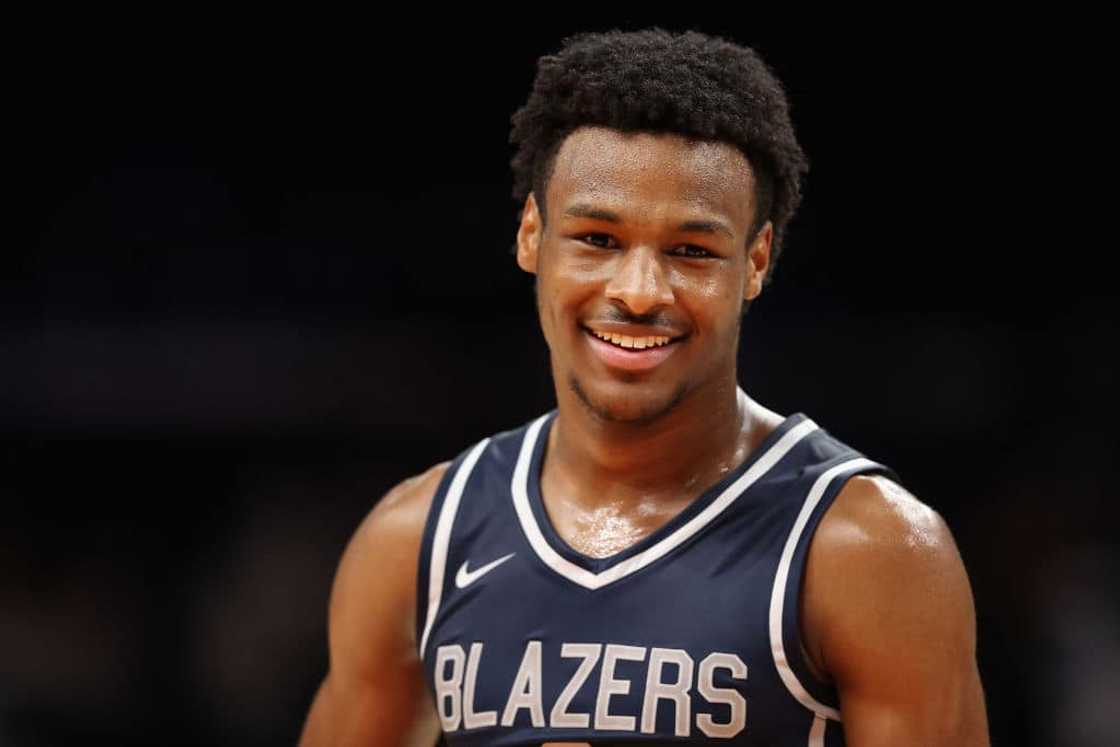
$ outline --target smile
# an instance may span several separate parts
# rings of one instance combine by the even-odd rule
[[[649,371],[656,368],[675,353],[680,347],[678,339],[667,336],[633,336],[599,332],[585,328],[586,338],[594,355],[607,368],[630,373]]]
[[[593,330],[587,330],[593,335],[599,339],[621,348],[640,350],[647,348],[664,346],[670,342],[670,338],[666,336],[635,337],[624,335],[603,333]]]

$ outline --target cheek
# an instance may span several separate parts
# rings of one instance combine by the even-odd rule
[[[538,274],[538,280],[541,284],[542,291],[547,293],[544,305],[552,310],[554,314],[570,313],[582,305],[599,290],[610,275],[609,269],[601,262],[597,263],[577,258],[565,258],[561,257]]]
[[[736,275],[728,273],[719,275],[711,274],[689,277],[679,274],[676,279],[681,296],[691,298],[695,313],[701,314],[706,318],[708,327],[722,328],[725,321],[732,326],[736,324],[739,317],[744,289],[741,279]]]
[[[552,327],[553,312],[549,300],[552,296],[548,280],[541,271],[537,271],[535,287],[535,297],[539,320],[543,335],[547,344],[551,349],[553,340]]]
[[[609,280],[615,269],[612,261],[599,258],[591,258],[574,254],[560,256],[550,269],[554,278],[568,289],[574,292],[583,292],[588,288],[603,284]]]
[[[566,315],[566,310],[570,304],[570,282],[563,268],[552,264],[545,266],[539,266],[536,281],[537,306],[541,326],[546,342],[551,349],[555,350],[555,346]]]

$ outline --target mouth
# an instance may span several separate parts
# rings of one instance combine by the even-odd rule
[[[608,368],[629,372],[649,371],[659,366],[677,350],[683,337],[672,337],[665,335],[633,336],[593,330],[585,327],[583,331],[594,354]]]
[[[610,333],[600,332],[595,330],[587,329],[586,331],[593,336],[612,345],[628,350],[642,350],[648,348],[661,347],[670,343],[674,340],[668,336],[645,336],[639,337]]]

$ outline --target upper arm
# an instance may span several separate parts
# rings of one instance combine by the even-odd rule
[[[302,738],[301,745],[366,745],[433,744],[438,735],[438,722],[426,688],[415,635],[417,589],[416,584],[421,540],[429,507],[447,465],[443,464],[398,485],[379,502],[355,532],[341,559],[331,591],[328,629],[330,668],[312,706]]]
[[[811,656],[835,682],[839,690],[845,734],[850,745],[986,745],[988,741],[983,695],[976,663],[975,613],[968,579],[952,536],[941,517],[891,481],[880,477],[857,477],[849,481],[821,523],[810,549],[803,600],[805,642]]]

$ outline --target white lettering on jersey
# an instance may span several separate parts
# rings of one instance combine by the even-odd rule
[[[523,708],[529,710],[532,727],[544,728],[544,720],[541,691],[542,685],[541,641],[528,641],[528,643],[505,706],[501,721],[502,726],[512,726],[518,711]]]
[[[747,666],[737,655],[725,653],[716,652],[710,654],[701,661],[698,678],[698,691],[712,704],[722,703],[729,705],[731,710],[730,720],[725,723],[716,723],[710,714],[697,714],[696,725],[706,736],[714,738],[730,738],[740,733],[746,726],[746,701],[738,691],[730,688],[716,688],[713,684],[714,671],[721,668],[730,670],[732,678],[746,680],[747,676]]]
[[[730,716],[722,722],[709,713],[695,713],[695,728],[710,738],[733,738],[746,728],[747,701],[736,687],[715,687],[715,671],[727,670],[732,680],[746,681],[749,668],[736,653],[712,652],[696,666],[690,654],[682,649],[595,643],[562,643],[560,653],[561,658],[577,658],[581,661],[551,708],[547,726],[554,728],[588,728],[592,720],[590,714],[568,710],[602,658],[595,700],[594,729],[604,731],[636,731],[639,714],[610,713],[611,697],[631,693],[631,680],[615,676],[618,661],[644,662],[648,651],[640,719],[640,733],[656,734],[659,703],[667,700],[673,704],[673,735],[692,736],[692,687],[712,705],[727,705]],[[475,696],[484,643],[472,641],[468,652],[459,644],[441,645],[436,649],[434,679],[438,713],[444,732],[498,726],[497,710],[475,711]],[[532,728],[545,728],[544,707],[543,643],[537,640],[528,641],[501,715],[501,727],[513,727],[522,709],[527,710]],[[665,671],[674,668],[675,676]]]
[[[614,644],[607,644],[601,670],[595,712],[595,728],[601,730],[635,731],[635,718],[631,716],[611,715],[609,711],[609,703],[611,696],[617,694],[624,695],[630,692],[630,680],[614,679],[617,660],[644,661],[647,648]]]
[[[691,700],[688,694],[692,683],[694,662],[687,652],[681,649],[651,648],[642,708],[641,723],[641,733],[653,734],[656,730],[657,706],[659,699],[672,700],[675,706],[675,718],[674,735],[679,736],[690,736],[690,712]],[[665,664],[675,664],[677,669],[677,677],[675,682],[668,683],[662,681],[662,672]]]
[[[466,670],[466,679],[463,692],[463,724],[465,729],[471,729],[497,725],[497,712],[493,711],[474,712],[474,696],[479,664],[483,649],[483,644],[475,641],[470,647]]]
[[[571,701],[587,679],[598,660],[602,649],[602,644],[563,643],[560,657],[567,658],[581,657],[583,660],[570,680],[560,694],[550,713],[549,726],[555,728],[586,728],[591,721],[588,713],[569,713],[567,709]]]
[[[461,687],[464,671],[465,654],[461,645],[445,645],[439,647],[436,654],[435,671],[434,678],[438,712],[444,732],[458,729],[461,716]],[[448,663],[452,664],[450,676],[445,676]]]

